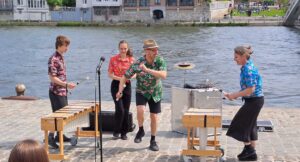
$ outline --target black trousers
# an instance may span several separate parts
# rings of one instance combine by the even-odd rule
[[[52,110],[54,112],[68,105],[68,103],[67,96],[60,96],[55,94],[51,91],[49,89],[49,96],[51,104]]]
[[[264,97],[256,97],[252,98],[244,99],[245,101],[244,105],[241,107],[234,117],[228,130],[226,135],[231,137],[239,141],[244,142],[256,141],[258,139],[257,130],[257,118],[264,103]]]
[[[115,80],[113,80],[111,84],[111,94],[114,101],[115,107],[115,121],[114,132],[117,133],[125,134],[128,132],[129,126],[128,128],[129,122],[129,111],[131,100],[131,83],[129,82],[126,83],[126,86],[123,91],[123,95],[117,102],[116,99],[116,93],[118,92],[119,86],[119,81]]]
[[[67,96],[60,96],[55,94],[51,91],[49,89],[49,96],[51,104],[52,110],[52,112],[54,112],[68,105],[68,101]],[[57,134],[58,136],[58,131]],[[53,137],[53,132],[52,135]]]

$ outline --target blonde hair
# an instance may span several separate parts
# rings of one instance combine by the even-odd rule
[[[246,58],[249,59],[251,54],[253,54],[253,51],[251,46],[249,45],[241,45],[243,46],[238,46],[234,48],[234,52],[239,55],[242,56],[242,55],[246,55]]]
[[[243,46],[249,54],[249,55],[253,54],[253,50],[251,46],[252,45],[243,45]]]

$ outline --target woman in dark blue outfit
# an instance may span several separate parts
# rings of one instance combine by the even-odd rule
[[[252,50],[250,46],[247,47],[243,46],[239,46],[234,49],[234,59],[238,65],[241,65],[240,82],[241,90],[237,92],[231,93],[225,93],[225,97],[226,97],[230,100],[237,99],[238,97],[242,97],[244,104],[239,110],[233,119],[231,124],[227,132],[227,136],[233,137],[235,139],[244,143],[244,148],[242,152],[237,156],[240,161],[257,161],[257,155],[255,149],[255,144],[258,138],[257,133],[257,118],[264,103],[264,98],[262,88],[262,79],[257,69],[250,58],[251,53],[252,55]]]

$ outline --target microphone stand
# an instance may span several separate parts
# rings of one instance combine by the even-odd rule
[[[101,68],[101,62],[97,67],[96,72],[98,76],[98,84],[99,98],[99,117],[98,119],[100,124],[99,125],[100,127],[99,132],[100,138],[99,136],[100,140],[100,149],[99,147],[101,158],[101,162],[103,162],[103,158],[102,143],[102,115],[101,111],[102,113],[101,108],[101,85],[100,78],[101,72],[100,74]],[[98,114],[94,114],[97,115],[98,115]]]

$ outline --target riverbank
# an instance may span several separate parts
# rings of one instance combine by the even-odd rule
[[[160,147],[160,151],[154,152],[148,150],[150,137],[149,118],[149,111],[147,110],[145,114],[145,126],[146,135],[141,143],[137,144],[133,142],[136,130],[128,134],[129,140],[112,140],[112,133],[103,133],[103,160],[107,162],[126,161],[130,162],[141,161],[150,162],[182,161],[180,154],[181,150],[186,148],[186,136],[171,131],[171,103],[162,103],[162,112],[159,116],[159,123],[157,137],[158,144]],[[260,162],[271,162],[278,161],[283,162],[300,161],[300,132],[299,128],[300,122],[300,108],[270,108],[264,107],[260,113],[259,120],[271,120],[274,126],[274,132],[259,132],[259,141],[257,145],[257,151]],[[0,146],[0,162],[6,162],[8,158],[11,148],[19,141],[28,138],[36,139],[41,142],[43,141],[43,133],[40,128],[40,117],[51,113],[50,103],[49,100],[24,101],[0,100],[1,119]],[[65,143],[65,154],[71,158],[70,161],[81,161],[90,162],[94,161],[94,138],[80,138],[76,147],[72,147],[69,143]],[[226,130],[222,130],[220,138],[221,147],[225,150],[225,158],[227,162],[237,162],[236,155],[242,150],[242,144],[225,135]],[[228,106],[223,107],[223,119],[231,119],[237,111],[239,107]],[[105,101],[102,104],[102,110],[113,110],[113,102]],[[136,124],[136,114],[135,103],[132,103],[130,111],[133,113],[133,120]],[[82,102],[82,101],[71,100],[70,104]],[[215,161],[212,157],[207,161]],[[99,162],[99,151],[97,151],[98,157]]]
[[[210,22],[201,22],[193,21],[195,22],[175,21],[171,22],[167,21],[163,21],[143,22],[139,21],[135,22],[51,22],[29,21],[0,21],[0,26],[55,26],[66,27],[70,26],[77,27],[111,27],[116,26],[116,27],[139,26],[143,26],[147,27],[154,26],[173,26],[177,27],[182,26],[188,27],[186,26],[196,26],[194,27],[201,26],[281,26],[282,24],[282,17],[234,17],[232,18],[227,18],[216,20],[214,20]]]

